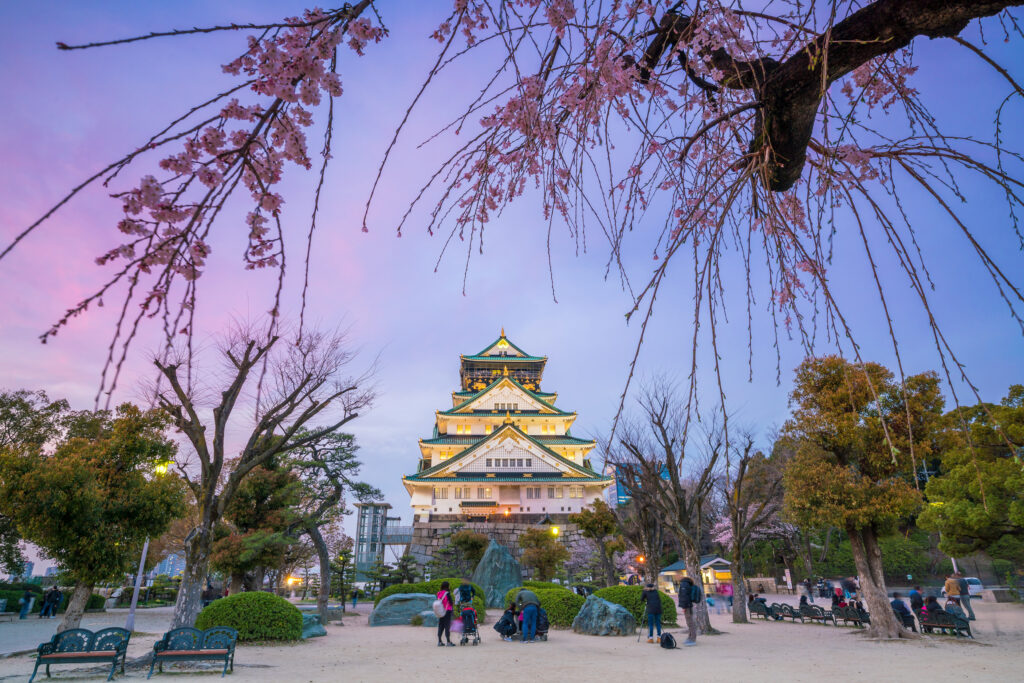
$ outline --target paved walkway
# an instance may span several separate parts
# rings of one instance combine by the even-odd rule
[[[11,622],[0,622],[0,657],[16,652],[34,649],[41,643],[48,641],[54,635],[61,620],[60,616],[54,619],[41,619],[31,614],[26,620],[15,619]],[[168,629],[173,612],[173,606],[138,609],[136,613],[135,629],[136,633],[162,634]],[[115,626],[124,627],[128,612],[127,608],[116,608],[104,612],[88,613],[83,616],[82,627],[92,630]]]

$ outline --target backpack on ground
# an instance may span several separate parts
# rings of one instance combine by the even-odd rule
[[[700,588],[695,584],[691,584],[690,592],[691,602],[695,604],[700,603],[702,598],[702,592]]]
[[[660,640],[660,647],[667,649],[676,649],[677,647],[675,638],[669,633],[666,632],[661,635]]]
[[[540,633],[544,633],[548,631],[550,627],[550,622],[547,613],[543,608],[539,608],[537,622],[537,631]]]

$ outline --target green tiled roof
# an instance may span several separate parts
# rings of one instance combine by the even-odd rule
[[[466,507],[495,507],[499,504],[495,501],[462,501],[459,506]]]
[[[496,356],[475,354],[473,355],[463,355],[461,359],[465,360],[501,362],[506,363],[513,361],[520,361],[537,362],[546,361],[546,357],[538,357],[525,355],[521,356]]]
[[[546,483],[559,482],[570,485],[581,483],[600,483],[613,481],[610,477],[595,476],[583,477],[545,477],[536,473],[531,477],[509,477],[505,478],[489,477],[483,474],[479,475],[456,477],[438,477],[424,478],[419,475],[409,475],[404,478],[408,480],[436,482],[467,482],[476,483],[480,482],[519,483],[539,482]]]
[[[492,342],[486,346],[479,352],[471,356],[465,356],[470,358],[477,357],[491,358],[487,356],[483,356],[483,354],[494,346],[504,338],[507,343],[524,357],[531,358],[536,358],[530,356],[506,337],[502,330],[502,334]]]
[[[483,439],[489,435],[440,435],[435,437],[421,440],[424,444],[437,445],[469,445]],[[554,435],[529,435],[535,440],[543,444],[566,445],[580,445],[595,444],[593,440],[582,439],[570,436]]]
[[[572,414],[561,410],[556,407],[542,398],[541,395],[526,388],[520,383],[512,377],[500,376],[484,389],[471,395],[458,406],[441,412],[444,414],[461,414],[456,412],[462,406],[471,401],[478,399],[489,392],[502,381],[507,379],[529,396],[549,408],[556,411],[556,414],[567,415]],[[548,414],[535,411],[521,411],[516,414]],[[473,411],[482,414],[491,413],[495,411]]]
[[[468,456],[484,443],[500,435],[507,429],[512,429],[541,448],[544,452],[578,472],[594,477],[601,480],[606,480],[592,470],[577,464],[555,452],[533,437],[524,433],[513,424],[505,424],[492,433],[461,452],[457,455],[427,469],[406,477],[406,479],[422,480],[426,479],[433,480],[429,475],[436,472],[449,465]],[[450,480],[456,480],[452,476]]]

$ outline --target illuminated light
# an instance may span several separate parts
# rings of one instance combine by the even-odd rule
[[[154,466],[154,472],[159,475],[164,475],[168,472],[170,461],[162,460],[157,462]]]
[[[638,555],[636,559],[637,559],[637,562],[642,564],[643,563],[645,562],[645,557],[642,555]]]
[[[506,516],[509,516],[511,512],[510,508],[507,508],[504,512],[503,514]]]
[[[552,526],[551,529],[551,534],[554,536],[558,536],[560,532],[560,528],[556,526]]]

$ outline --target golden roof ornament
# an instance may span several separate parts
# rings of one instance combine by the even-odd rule
[[[511,417],[510,411],[506,411],[506,416],[504,420],[504,424],[512,424],[513,422],[512,418]]]
[[[509,377],[509,371],[507,365],[503,366],[503,375],[507,377],[508,375]]]

